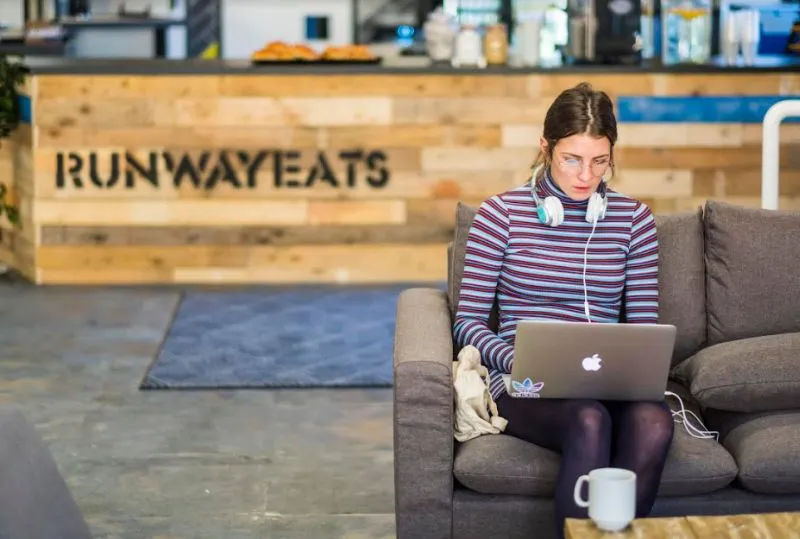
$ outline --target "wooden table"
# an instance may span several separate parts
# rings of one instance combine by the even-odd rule
[[[685,539],[741,537],[765,539],[773,538],[780,539],[800,538],[800,512],[785,512],[781,513],[751,514],[717,516],[694,516],[635,519],[626,531],[614,533],[600,531],[589,519],[567,519],[565,526],[566,539],[612,538]]]

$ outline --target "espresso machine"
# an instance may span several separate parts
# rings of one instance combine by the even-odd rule
[[[568,39],[565,54],[568,63],[577,64],[638,64],[641,59],[642,40],[641,35],[641,0],[568,0],[567,6],[568,26]]]

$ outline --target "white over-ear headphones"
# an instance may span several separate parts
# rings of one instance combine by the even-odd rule
[[[585,218],[588,223],[592,224],[592,229],[587,240],[584,252],[583,281],[584,293],[584,311],[588,322],[592,322],[588,298],[588,290],[586,282],[586,272],[588,264],[588,247],[598,222],[605,217],[608,203],[606,195],[605,179],[600,182],[597,190],[591,196],[588,203]],[[564,210],[560,200],[554,196],[549,196],[542,202],[538,196],[536,189],[537,178],[544,165],[540,165],[534,172],[531,181],[531,189],[536,206],[537,215],[541,223],[554,227],[559,226],[564,220]]]
[[[551,195],[541,201],[536,191],[536,186],[537,178],[545,165],[540,165],[533,173],[531,180],[531,188],[537,211],[537,215],[541,223],[554,227],[559,226],[564,220],[564,210],[561,201],[556,197]],[[591,196],[588,203],[585,218],[588,223],[595,224],[600,220],[604,219],[608,204],[606,194],[606,183],[604,179],[600,182],[597,190]]]

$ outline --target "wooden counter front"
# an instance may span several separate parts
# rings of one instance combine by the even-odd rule
[[[33,117],[0,146],[0,171],[12,172],[21,201],[22,227],[14,231],[4,224],[0,256],[37,283],[207,283],[372,282],[437,280],[446,278],[446,243],[451,239],[456,202],[474,203],[526,181],[547,108],[559,91],[585,79],[617,97],[621,96],[791,95],[800,93],[800,73],[395,74],[259,74],[114,75],[32,73],[25,85]],[[659,214],[690,210],[712,197],[756,207],[760,205],[761,127],[760,123],[620,122],[615,189],[644,200]],[[782,126],[781,208],[800,208],[800,130],[796,123]]]

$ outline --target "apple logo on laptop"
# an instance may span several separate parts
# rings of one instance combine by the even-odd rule
[[[584,370],[589,371],[596,371],[600,370],[602,358],[600,358],[598,354],[594,354],[593,356],[584,358],[582,361],[582,366]]]

